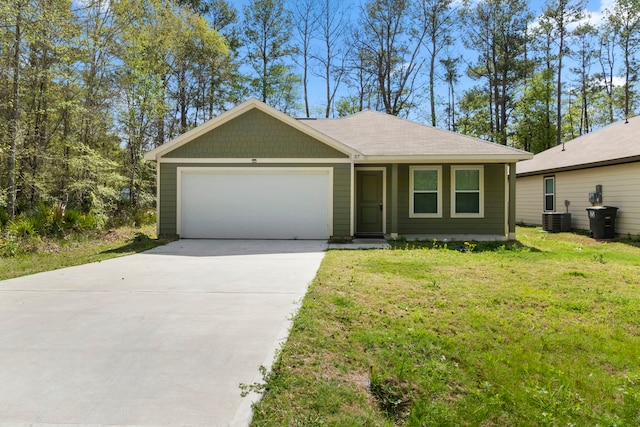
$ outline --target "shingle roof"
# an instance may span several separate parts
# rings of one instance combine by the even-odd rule
[[[369,111],[363,111],[347,117],[336,119],[323,119],[301,120],[305,124],[346,145],[369,157],[388,156],[433,156],[438,157],[475,156],[487,158],[508,156],[520,159],[526,159],[532,157],[529,153],[509,147],[414,122],[379,112]]]
[[[146,160],[158,161],[161,157],[198,137],[255,108],[332,147],[361,163],[373,163],[381,161],[402,162],[424,161],[432,162],[509,163],[531,158],[532,154],[509,147],[433,127],[420,124],[383,113],[370,111],[361,112],[348,117],[336,119],[312,119],[296,120],[256,99],[252,98],[224,113],[162,145],[144,154]]]
[[[562,145],[556,146],[535,155],[532,159],[518,163],[516,169],[518,175],[530,175],[564,170],[581,169],[601,165],[621,163],[631,161],[640,161],[640,116],[628,119],[628,123],[623,120],[591,133],[579,137],[565,143],[564,150]]]

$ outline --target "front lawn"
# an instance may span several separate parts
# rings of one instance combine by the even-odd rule
[[[294,322],[291,334],[268,378],[264,399],[256,405],[253,426],[381,425],[442,426],[509,426],[569,425],[640,426],[640,247],[629,244],[597,242],[588,237],[570,233],[548,234],[537,228],[518,228],[519,245],[485,244],[400,244],[393,250],[333,251],[328,252]]]

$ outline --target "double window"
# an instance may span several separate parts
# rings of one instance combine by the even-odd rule
[[[411,218],[432,217],[442,217],[442,168],[439,166],[409,166],[410,182],[410,198],[409,202],[410,206],[409,213]]]
[[[443,214],[442,200],[443,196],[442,186],[443,186],[442,166],[409,166],[409,182],[410,191],[409,204],[409,217],[414,218],[441,218]],[[484,166],[451,166],[451,218],[484,218]]]
[[[555,211],[555,177],[551,176],[549,177],[544,177],[544,212],[551,212]]]
[[[483,166],[451,166],[451,218],[479,218],[484,217],[484,170]]]

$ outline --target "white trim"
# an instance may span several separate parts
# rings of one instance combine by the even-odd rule
[[[414,165],[409,167],[409,218],[443,218],[443,205],[442,201],[443,199],[442,184],[443,180],[442,171],[442,166],[430,165]],[[414,171],[421,170],[437,171],[438,176],[437,183],[437,213],[414,213],[414,196],[415,192],[414,187]]]
[[[160,183],[161,165],[156,163],[156,187],[157,185],[156,192],[156,235],[157,238],[160,232],[160,211],[161,213],[160,204]]]
[[[465,163],[489,164],[502,163],[510,163],[533,158],[533,154],[527,153],[520,154],[437,154],[431,155],[427,154],[421,155],[365,155],[355,160],[359,163],[430,163],[443,163],[452,164],[464,162]]]
[[[176,167],[176,234],[181,236],[182,220],[181,208],[182,196],[182,177],[183,173],[208,173],[212,172],[223,173],[240,173],[244,172],[259,173],[298,172],[326,172],[329,178],[328,199],[328,205],[329,237],[333,235],[333,225],[334,220],[333,215],[334,169],[331,167],[239,167],[235,168],[223,167]]]
[[[543,212],[554,212],[556,205],[556,185],[555,175],[549,175],[547,176],[543,176]],[[547,193],[546,183],[548,179],[553,181],[553,193]],[[546,201],[548,195],[551,195],[553,198],[553,205],[551,210],[547,210],[547,199]]]
[[[510,199],[509,194],[510,196],[510,181],[509,179],[510,171],[511,173],[509,164],[505,164],[504,167],[505,189],[505,203],[504,207],[505,219],[505,236],[509,236],[509,228],[510,226],[509,221]]]
[[[484,165],[451,165],[451,218],[484,218],[484,195],[485,191],[484,184]],[[455,183],[455,172],[458,170],[479,170],[479,213],[456,213],[456,209],[455,198],[456,194]]]
[[[262,102],[254,98],[252,98],[244,102],[212,119],[166,143],[144,154],[144,160],[156,161],[165,154],[177,148],[253,109],[257,109],[274,118],[341,152],[350,156],[359,152],[309,126],[301,121],[297,120]]]
[[[363,171],[382,171],[382,179],[383,183],[382,194],[383,199],[382,222],[382,233],[386,235],[386,226],[387,218],[386,220],[387,204],[386,196],[387,194],[386,183],[386,179],[387,167],[354,167],[355,173]],[[354,201],[354,207],[357,199],[357,176],[353,184],[352,190]],[[354,232],[355,230],[355,206],[354,208]]]
[[[163,158],[158,159],[158,163],[189,164],[341,164],[352,163],[349,158]]]
[[[355,232],[355,173],[355,165],[351,162],[350,173],[350,188],[353,190],[350,193],[350,236],[354,236]]]

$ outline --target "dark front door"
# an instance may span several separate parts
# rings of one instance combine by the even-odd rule
[[[379,235],[383,234],[383,171],[356,171],[356,234],[361,235]]]

